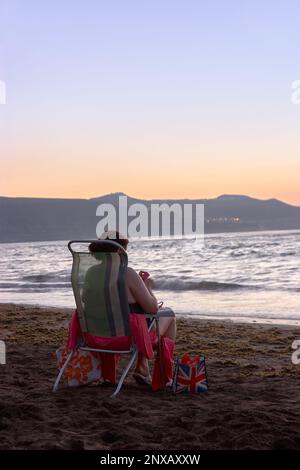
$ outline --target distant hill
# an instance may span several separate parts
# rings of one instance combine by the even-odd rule
[[[99,219],[96,215],[96,208],[101,203],[111,203],[117,207],[120,193],[114,193],[91,199],[58,199],[36,198],[22,198],[0,197],[0,242],[13,242],[63,240],[78,238],[95,238],[96,232],[96,226]],[[205,232],[209,233],[266,230],[300,229],[300,207],[287,204],[275,199],[261,200],[241,195],[223,195],[213,199],[205,199],[191,200],[187,199],[175,200],[171,199],[161,200],[145,200],[128,197],[128,205],[135,203],[145,204],[149,208],[151,203],[177,203],[182,204],[190,202],[203,203],[205,207]]]

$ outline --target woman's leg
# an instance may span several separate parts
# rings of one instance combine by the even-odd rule
[[[148,377],[150,373],[149,370],[149,365],[148,360],[143,354],[139,353],[138,356],[137,362],[136,363],[135,372],[136,372],[143,375],[143,376]]]
[[[167,317],[168,316],[159,318],[159,330],[160,336],[164,336],[174,341],[176,337],[176,320],[175,316]],[[136,364],[135,371],[145,376],[149,376],[149,363],[147,358],[139,352],[138,357]]]
[[[164,336],[174,341],[175,341],[176,335],[176,321],[175,316],[171,316],[173,317],[163,317],[159,318],[159,330],[160,336]]]
[[[176,320],[175,316],[160,316],[158,322],[158,326],[161,339],[160,346],[156,359],[155,363],[153,376],[152,383],[152,389],[157,390],[172,385],[172,380],[173,358],[175,342],[176,332]]]

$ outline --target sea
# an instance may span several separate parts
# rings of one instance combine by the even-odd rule
[[[300,230],[238,233],[210,234],[205,236],[204,241],[192,238],[180,239],[142,239],[130,241],[128,248],[129,265],[138,271],[143,270],[149,271],[155,282],[155,292],[158,299],[163,301],[165,306],[170,306],[178,315],[206,319],[224,319],[242,322],[300,325]],[[8,243],[0,244],[0,303],[10,302],[43,306],[75,307],[70,279],[72,257],[67,247],[67,241]]]

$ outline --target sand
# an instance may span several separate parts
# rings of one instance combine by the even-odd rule
[[[175,355],[201,353],[206,356],[210,388],[207,394],[174,396],[169,393],[151,391],[135,384],[130,376],[119,396],[114,400],[109,399],[112,388],[89,386],[74,389],[64,388],[54,395],[51,390],[56,376],[56,366],[53,354],[57,347],[65,341],[70,311],[66,309],[44,308],[3,303],[0,307],[0,339],[6,341],[7,353],[7,365],[0,365],[0,449],[125,449],[160,450],[179,449],[183,450],[226,449],[300,449],[300,366],[291,364],[292,341],[300,338],[300,328],[237,324],[230,322],[178,319],[178,336]]]

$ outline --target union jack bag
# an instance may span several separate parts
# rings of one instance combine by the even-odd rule
[[[205,360],[205,356],[191,357],[186,353],[181,359],[177,358],[175,362],[175,365],[173,377],[173,386],[172,386],[174,394],[182,392],[197,393],[202,393],[208,391],[208,383],[206,367]]]

